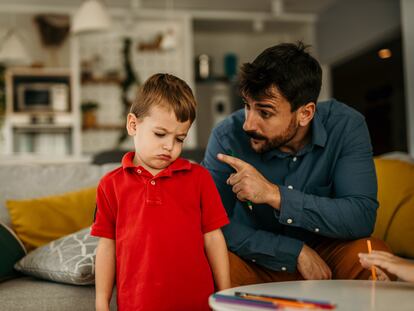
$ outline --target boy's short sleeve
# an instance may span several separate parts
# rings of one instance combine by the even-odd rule
[[[201,216],[202,232],[205,233],[210,232],[228,224],[229,220],[226,212],[222,203],[220,195],[217,189],[213,179],[210,174],[207,170],[203,168],[200,178],[201,206],[202,218]]]
[[[115,211],[115,207],[111,205],[101,183],[100,183],[97,189],[96,204],[96,208],[95,213],[94,222],[91,229],[91,235],[101,237],[112,239],[115,239],[115,226],[116,222],[115,217],[116,213]]]

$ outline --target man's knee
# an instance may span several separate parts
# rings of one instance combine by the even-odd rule
[[[358,253],[367,253],[368,251],[368,245],[367,241],[370,240],[371,242],[372,250],[377,250],[391,252],[390,248],[387,246],[385,242],[377,238],[373,237],[368,237],[370,238],[364,238],[356,240],[352,242],[351,241],[351,246],[350,250],[358,259]]]
[[[255,272],[250,265],[241,258],[232,252],[228,251],[229,262],[230,266],[230,271],[231,283],[232,287],[258,283],[257,276]]]

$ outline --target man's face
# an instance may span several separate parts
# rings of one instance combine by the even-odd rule
[[[273,88],[272,95],[266,98],[256,100],[249,97],[244,97],[245,105],[245,121],[243,125],[243,129],[250,137],[251,146],[256,152],[261,153],[274,149],[286,146],[296,136],[299,126],[297,119],[297,112],[291,112],[291,107],[289,103],[276,88]]]

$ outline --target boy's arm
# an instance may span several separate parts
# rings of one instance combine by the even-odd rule
[[[115,277],[115,269],[116,265],[115,258],[115,240],[104,238],[100,238],[97,249],[96,259],[95,276],[96,298],[96,311],[108,311],[113,289]]]
[[[207,256],[209,263],[213,273],[213,277],[218,291],[226,289],[231,287],[229,267],[229,261],[228,257],[227,248],[224,237],[220,229],[215,230],[211,231],[204,234],[204,243]]]

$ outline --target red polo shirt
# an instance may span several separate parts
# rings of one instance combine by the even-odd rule
[[[119,311],[128,310],[163,311],[161,310],[181,311],[210,310],[208,306],[208,297],[214,290],[212,274],[204,249],[203,234],[228,224],[228,219],[213,180],[208,171],[201,166],[180,158],[155,176],[151,174],[142,167],[136,167],[133,163],[134,152],[130,152],[124,156],[121,167],[105,175],[100,182],[97,192],[97,211],[91,234],[97,236],[116,240],[116,276],[118,307]]]

